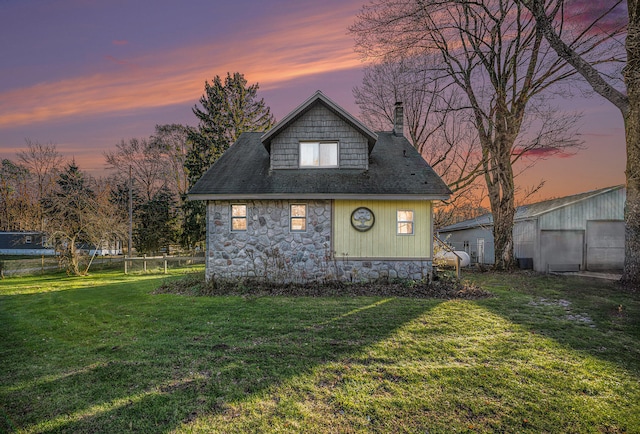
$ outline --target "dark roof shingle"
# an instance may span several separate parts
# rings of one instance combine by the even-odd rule
[[[191,200],[291,198],[334,198],[361,197],[393,199],[447,199],[451,193],[448,187],[404,137],[398,137],[389,132],[377,133],[377,140],[369,157],[369,169],[290,169],[270,170],[269,154],[261,142],[262,132],[243,134],[202,177],[188,193]]]

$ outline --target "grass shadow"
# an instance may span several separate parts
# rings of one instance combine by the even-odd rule
[[[357,298],[340,297],[316,299],[277,297],[251,298],[234,297],[198,298],[163,295],[152,296],[147,292],[160,281],[146,278],[132,286],[128,281],[48,293],[3,296],[0,308],[0,319],[2,323],[0,364],[6,368],[0,384],[0,396],[6,422],[0,422],[0,430],[25,432],[167,432],[202,415],[223,412],[233,403],[249,400],[292,378],[310,372],[317,366],[356,356],[361,350],[386,338],[398,328],[438,305],[441,301],[367,297]]]
[[[543,335],[568,348],[617,365],[640,378],[640,294],[627,292],[611,281],[584,277],[544,275],[527,272],[523,273],[516,272],[509,274],[470,274],[470,280],[499,295],[495,298],[477,302],[506,319],[527,328],[531,333]]]

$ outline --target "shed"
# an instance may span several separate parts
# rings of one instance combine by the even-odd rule
[[[624,205],[627,191],[623,185],[619,185],[517,207],[513,232],[514,254],[522,268],[531,268],[540,272],[589,270],[593,271],[616,270],[622,269],[624,264]],[[440,237],[457,250],[467,251],[473,263],[494,264],[493,218],[490,213],[478,217],[441,228],[437,231]]]

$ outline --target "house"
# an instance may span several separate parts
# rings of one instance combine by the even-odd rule
[[[201,178],[189,192],[189,199],[207,201],[206,276],[227,278],[247,276],[288,281],[311,281],[329,278],[367,280],[382,278],[423,278],[431,273],[433,249],[433,201],[447,199],[451,191],[402,134],[402,105],[397,103],[395,131],[375,133],[323,94],[319,90],[267,132],[244,133]]]
[[[540,272],[586,270],[595,271],[623,269],[624,260],[624,207],[626,192],[624,186],[620,185],[518,207],[515,214],[513,231],[514,253],[522,268],[531,268]],[[486,214],[479,217],[454,224],[438,230],[438,236],[456,249],[466,251],[474,263],[494,264],[493,227],[492,214]]]
[[[31,256],[50,255],[55,255],[54,249],[46,246],[46,238],[44,234],[40,232],[30,231],[25,231],[23,232],[0,232],[0,255],[27,255]]]

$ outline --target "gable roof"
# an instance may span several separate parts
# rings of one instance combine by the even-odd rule
[[[624,185],[609,187],[568,196],[543,201],[527,205],[523,205],[516,208],[516,212],[514,217],[514,221],[519,221],[531,219],[556,210],[594,197],[603,194],[624,188]],[[438,229],[438,231],[443,232],[454,231],[493,225],[493,217],[491,213],[487,213],[478,217],[460,222]]]
[[[261,140],[268,153],[270,152],[271,142],[275,137],[317,104],[321,104],[355,129],[367,139],[369,152],[371,153],[376,142],[377,138],[377,134],[372,131],[326,96],[322,92],[318,90],[310,97],[299,106],[286,116],[272,128],[261,136]]]
[[[389,132],[381,132],[376,135],[377,140],[370,156],[369,169],[290,169],[270,170],[270,155],[262,144],[262,133],[243,133],[235,144],[230,147],[190,190],[189,199],[196,200],[286,199],[352,199],[365,197],[373,199],[399,200],[403,199],[426,200],[447,199],[451,193],[448,187],[408,141]]]

